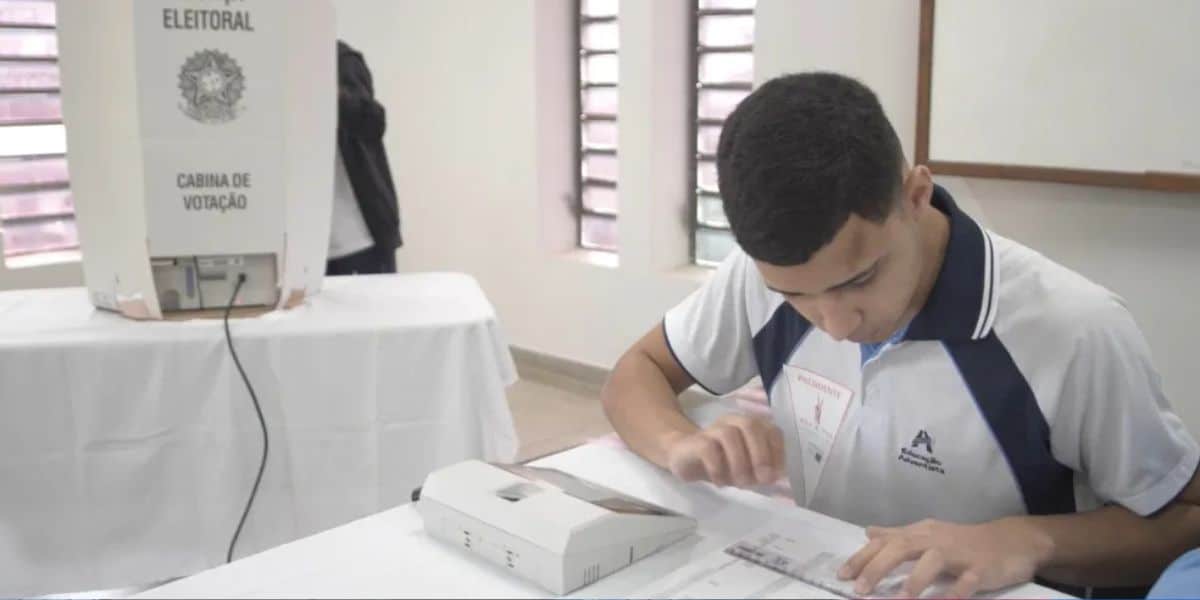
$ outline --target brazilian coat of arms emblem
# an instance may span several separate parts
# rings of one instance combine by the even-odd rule
[[[183,99],[180,108],[188,116],[199,123],[214,124],[227,122],[236,118],[241,108],[239,103],[245,88],[245,78],[241,68],[233,58],[219,50],[207,49],[195,53],[185,61],[179,73],[179,86]]]

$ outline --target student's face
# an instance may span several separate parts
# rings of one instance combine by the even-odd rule
[[[768,287],[783,294],[789,303],[808,321],[835,339],[863,343],[883,342],[916,313],[912,305],[919,286],[929,244],[923,243],[922,211],[937,210],[929,204],[932,192],[932,181],[925,166],[907,171],[900,198],[888,218],[880,224],[852,215],[833,240],[802,265],[778,266],[755,261]]]

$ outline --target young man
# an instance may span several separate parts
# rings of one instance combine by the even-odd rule
[[[684,479],[747,487],[789,476],[797,504],[867,527],[869,541],[839,572],[864,595],[899,564],[917,561],[904,590],[915,597],[941,574],[955,579],[951,594],[962,597],[1040,578],[1075,586],[1146,586],[1180,552],[1200,542],[1200,449],[1164,399],[1144,338],[1117,296],[1033,251],[981,228],[932,179],[928,168],[906,164],[897,137],[871,90],[840,74],[816,73],[784,76],[766,83],[744,100],[727,121],[717,150],[723,204],[739,246],[705,285],[675,308],[620,359],[603,393],[604,408],[617,431],[637,453]],[[681,413],[675,396],[694,382],[719,395],[735,390],[757,375],[768,392],[774,422],[733,416],[701,430]]]

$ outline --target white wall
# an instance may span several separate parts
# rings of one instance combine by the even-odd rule
[[[610,365],[625,347],[660,319],[663,312],[695,287],[703,271],[686,267],[687,244],[683,231],[684,157],[678,151],[686,117],[682,108],[684,83],[675,89],[653,76],[647,56],[673,61],[664,31],[682,30],[684,5],[667,2],[625,2],[622,14],[621,156],[622,248],[619,267],[596,266],[585,254],[572,250],[574,226],[564,197],[571,192],[570,114],[564,110],[573,88],[566,66],[537,78],[534,67],[575,56],[563,33],[570,24],[569,3],[559,0],[367,0],[338,1],[338,36],[363,51],[375,78],[376,93],[388,108],[387,148],[399,192],[406,246],[398,253],[401,270],[458,270],[474,274],[489,295],[513,344],[595,365]],[[683,54],[678,52],[678,77],[684,82]]]
[[[26,289],[66,287],[82,285],[83,278],[81,264],[77,261],[40,266],[35,266],[7,269],[0,259],[0,291]]]

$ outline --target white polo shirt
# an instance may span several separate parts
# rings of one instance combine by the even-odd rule
[[[1158,511],[1182,491],[1197,469],[1200,448],[1165,399],[1144,338],[1118,296],[1023,246],[983,229],[957,207],[946,190],[936,187],[932,204],[950,217],[950,237],[944,264],[927,302],[900,337],[872,356],[856,343],[836,341],[810,324],[778,294],[767,289],[751,259],[736,249],[708,283],[666,314],[663,327],[674,356],[698,383],[715,394],[729,393],[759,374],[771,400],[773,417],[785,434],[789,476],[798,503],[828,515],[862,525],[896,526],[930,518],[959,522],[982,522],[1013,515],[1070,513],[1116,502],[1143,516]],[[838,427],[836,403],[840,393],[848,400]],[[833,431],[832,442],[812,426],[814,421]]]

